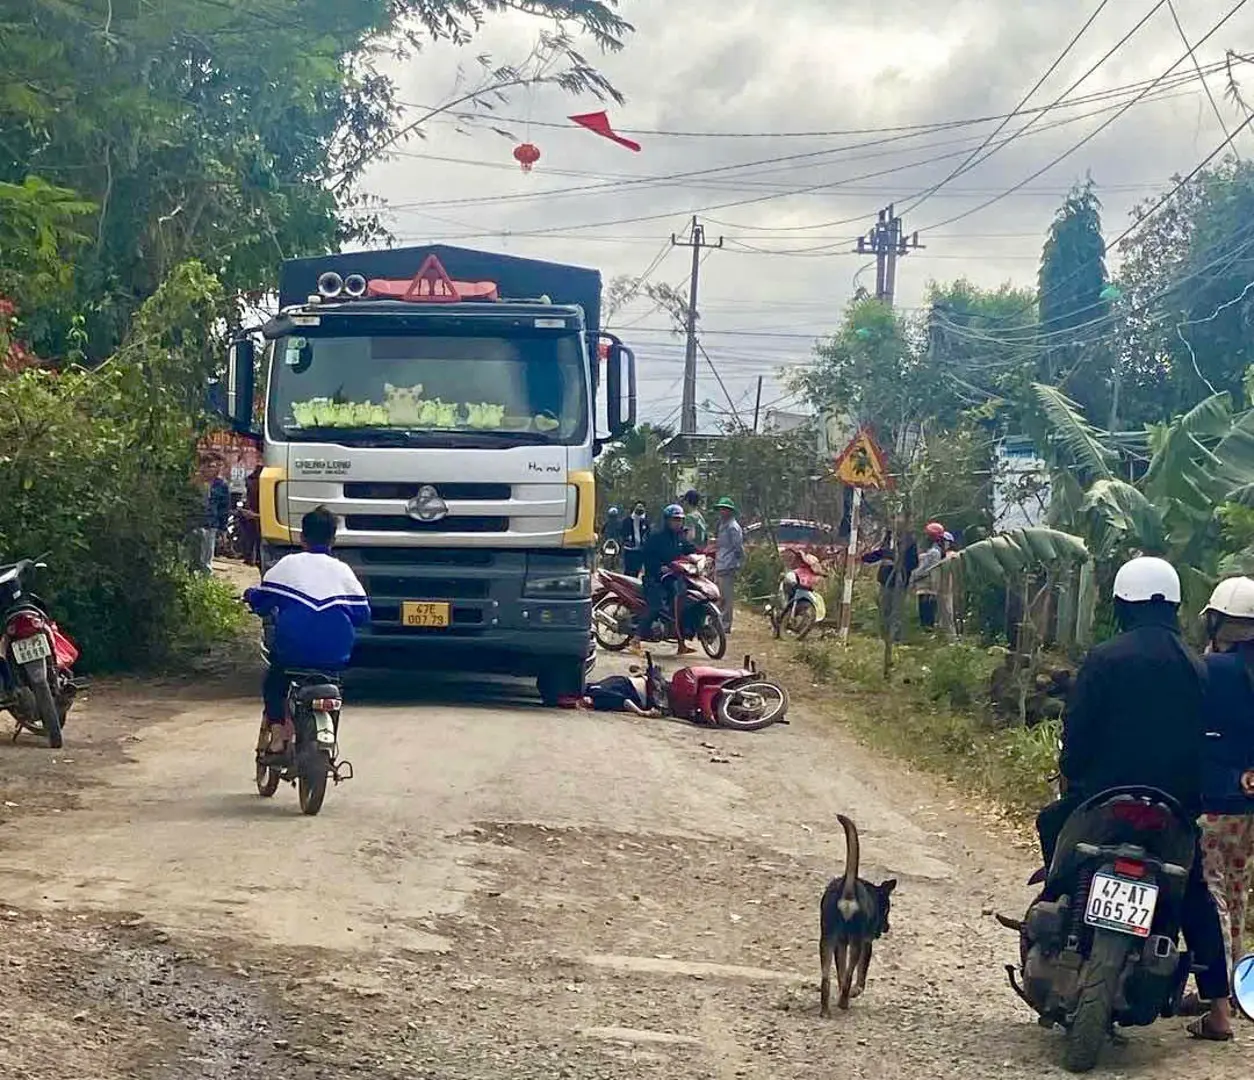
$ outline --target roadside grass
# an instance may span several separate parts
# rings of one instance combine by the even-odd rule
[[[850,727],[867,745],[949,780],[962,788],[989,798],[1017,822],[1025,822],[1053,797],[1048,778],[1056,767],[1057,721],[1047,721],[1031,728],[1000,724],[986,705],[990,675],[1002,660],[997,650],[969,644],[913,639],[896,648],[893,673],[886,683],[883,677],[883,643],[876,637],[855,631],[846,646],[823,638],[783,644],[782,653],[811,684],[808,698],[829,715]]]

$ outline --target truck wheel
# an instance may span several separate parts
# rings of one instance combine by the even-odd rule
[[[550,708],[557,707],[564,698],[582,695],[584,684],[585,661],[583,657],[554,659],[537,677],[537,688],[544,705]]]

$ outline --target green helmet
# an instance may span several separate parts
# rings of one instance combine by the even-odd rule
[[[721,510],[725,509],[735,513],[737,509],[735,502],[731,498],[724,496],[719,499],[715,504],[715,509]]]

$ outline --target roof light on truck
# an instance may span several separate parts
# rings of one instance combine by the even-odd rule
[[[334,271],[327,271],[318,278],[317,286],[318,294],[322,297],[330,299],[339,296],[344,287],[344,279]]]

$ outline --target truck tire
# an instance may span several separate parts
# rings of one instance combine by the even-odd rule
[[[586,663],[584,656],[573,658],[554,658],[537,677],[537,689],[544,705],[550,708],[557,707],[564,698],[580,696],[583,692]]]
[[[1075,1012],[1065,1036],[1063,1063],[1065,1070],[1074,1073],[1090,1072],[1096,1065],[1102,1048],[1110,1031],[1113,1005],[1119,982],[1131,943],[1125,936],[1096,929],[1089,957],[1080,974],[1080,989]]]

